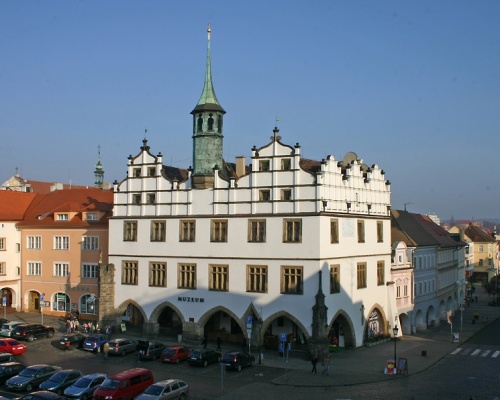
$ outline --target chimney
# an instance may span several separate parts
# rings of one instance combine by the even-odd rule
[[[240,156],[236,157],[236,173],[237,177],[240,177],[246,174],[245,157],[243,156]]]

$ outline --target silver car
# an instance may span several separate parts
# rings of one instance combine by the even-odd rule
[[[13,331],[15,327],[23,323],[22,321],[10,321],[3,324],[2,325],[0,329],[0,335],[6,337],[11,337]]]
[[[189,393],[189,385],[183,381],[179,379],[168,379],[159,381],[151,385],[140,395],[136,396],[134,400],[161,400],[180,399],[184,399],[188,397]]]
[[[82,377],[70,386],[64,390],[64,396],[66,399],[77,400],[84,400],[91,399],[96,388],[106,379],[107,375],[100,373],[94,373]]]
[[[131,339],[117,338],[111,340],[108,342],[109,346],[109,354],[116,355],[124,356],[126,354],[131,353],[135,353],[137,345],[137,341]]]

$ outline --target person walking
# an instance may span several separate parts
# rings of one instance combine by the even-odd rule
[[[105,343],[103,346],[103,351],[104,359],[107,360],[109,351],[109,344],[110,343],[106,342]]]
[[[317,374],[317,369],[318,355],[317,350],[313,355],[311,359],[312,367],[312,374],[315,375]]]
[[[325,375],[329,375],[330,365],[331,360],[330,355],[331,354],[327,353],[324,358],[323,361],[323,369],[322,374]]]
[[[221,346],[222,340],[220,336],[218,336],[217,339],[217,346],[216,351],[221,351]]]

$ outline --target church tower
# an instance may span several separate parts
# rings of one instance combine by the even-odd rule
[[[192,181],[193,187],[199,189],[214,187],[214,168],[222,168],[223,164],[223,118],[225,111],[220,105],[215,94],[212,81],[210,50],[211,28],[209,23],[207,31],[208,33],[208,42],[205,80],[202,94],[198,103],[191,113],[193,116],[193,170]]]
[[[101,188],[102,190],[103,184],[104,175],[104,171],[100,158],[100,144],[98,147],[98,161],[95,168],[94,175],[94,186],[97,188]]]

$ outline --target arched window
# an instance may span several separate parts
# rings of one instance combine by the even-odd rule
[[[203,126],[203,120],[201,116],[201,114],[200,114],[197,121],[197,130],[198,132],[202,132]]]
[[[55,311],[68,312],[70,311],[70,307],[71,305],[69,296],[67,294],[60,292],[58,292],[52,295],[52,310]]]
[[[98,312],[98,298],[93,294],[85,294],[87,295],[83,295],[80,299],[80,312],[86,314],[97,314]]]
[[[208,129],[209,131],[213,131],[214,121],[213,115],[211,114],[209,114],[208,125]]]

